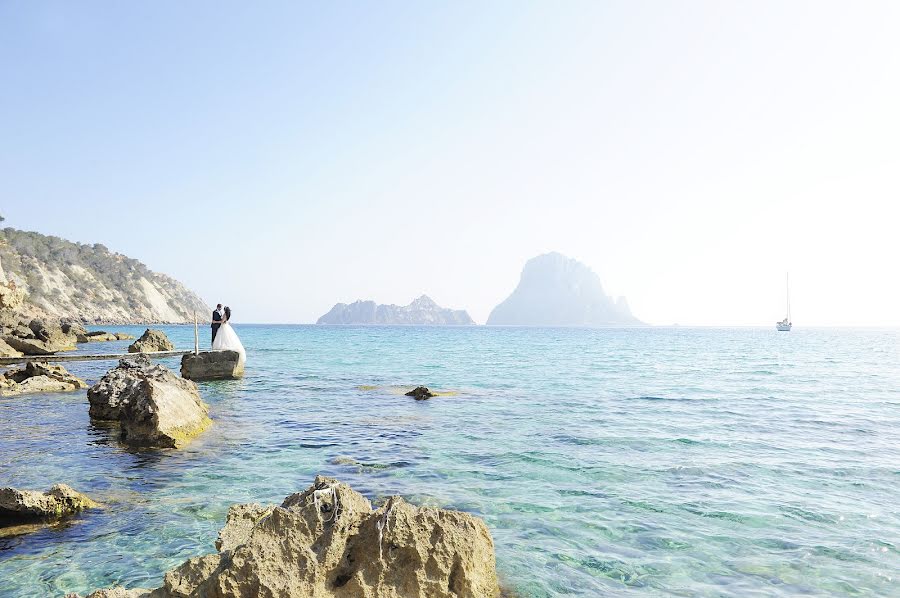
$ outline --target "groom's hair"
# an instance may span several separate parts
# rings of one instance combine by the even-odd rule
[[[216,308],[218,309],[222,308],[222,304],[217,304]]]

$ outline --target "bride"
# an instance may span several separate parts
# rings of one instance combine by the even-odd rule
[[[212,347],[212,351],[221,351],[230,350],[238,352],[240,356],[239,363],[244,364],[246,360],[246,352],[238,336],[229,323],[231,316],[231,309],[227,305],[224,309],[224,320],[215,337]]]

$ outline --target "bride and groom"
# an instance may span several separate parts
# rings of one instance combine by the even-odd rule
[[[231,315],[231,311],[230,307],[217,304],[216,308],[213,312],[211,325],[212,333],[212,351],[219,351],[231,350],[239,353],[241,363],[245,362],[246,358],[246,352],[238,336],[230,324]]]

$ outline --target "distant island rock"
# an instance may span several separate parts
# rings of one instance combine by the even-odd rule
[[[88,245],[34,232],[5,228],[0,231],[0,311],[14,311],[25,316],[45,318],[60,318],[88,323],[176,323],[193,322],[195,312],[205,319],[209,309],[199,296],[171,277],[154,272],[139,261],[111,251],[101,244]]]
[[[326,314],[318,319],[317,324],[324,325],[397,325],[416,326],[439,325],[473,325],[474,321],[465,310],[454,310],[441,307],[426,295],[422,295],[407,306],[377,304],[373,301],[357,301],[350,304],[338,303]]]
[[[488,325],[593,327],[631,325],[642,325],[640,321],[633,316],[623,296],[615,300],[605,294],[599,277],[586,265],[558,253],[553,252],[532,258],[524,266],[518,286],[508,298],[493,309],[487,321]]]

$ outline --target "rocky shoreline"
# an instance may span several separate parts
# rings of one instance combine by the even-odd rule
[[[86,598],[248,598],[252,596],[326,598],[420,598],[494,598],[501,595],[496,570],[493,539],[483,520],[463,512],[411,505],[395,495],[375,509],[365,497],[337,479],[317,476],[309,489],[287,496],[281,505],[264,507],[258,504],[233,504],[215,545],[218,552],[190,559],[164,574],[161,586],[155,589],[127,589],[118,587],[94,591]],[[69,594],[66,598],[80,598],[79,594]]]

